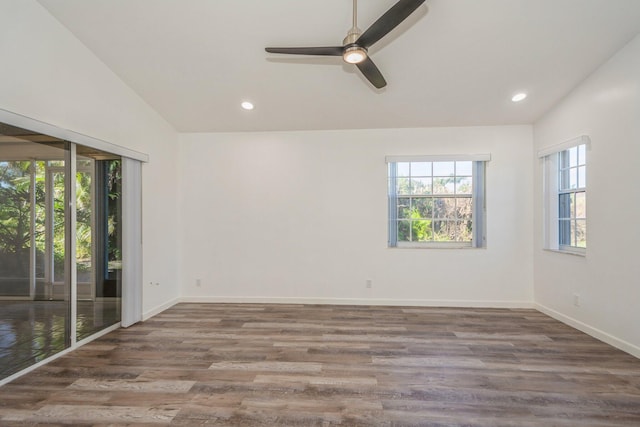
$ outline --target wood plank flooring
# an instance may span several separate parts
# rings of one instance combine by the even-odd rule
[[[387,426],[640,426],[640,360],[589,337],[534,310],[242,304],[179,304],[146,322],[107,335],[0,388],[0,426],[66,425],[89,426],[199,426],[264,426],[287,425],[305,426],[358,425]]]

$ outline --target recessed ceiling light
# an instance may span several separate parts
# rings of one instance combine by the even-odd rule
[[[244,101],[241,103],[241,107],[246,110],[253,110],[254,108],[254,104],[248,101]]]
[[[523,100],[527,97],[527,94],[523,92],[522,93],[518,93],[513,96],[512,99],[513,102],[519,102]]]

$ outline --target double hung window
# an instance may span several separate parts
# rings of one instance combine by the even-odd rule
[[[387,156],[388,170],[389,233],[389,247],[484,247],[484,189],[485,161],[489,159],[488,155],[481,156]]]
[[[587,246],[586,185],[586,159],[589,140],[583,136],[539,153],[539,157],[544,158],[544,175],[545,242],[545,248],[578,254],[584,254]]]

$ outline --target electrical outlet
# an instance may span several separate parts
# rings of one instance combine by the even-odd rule
[[[580,295],[576,293],[574,294],[573,295],[573,305],[576,307],[580,307]]]
[[[367,279],[366,282],[366,288],[371,289],[372,287],[372,281],[371,279]]]
[[[201,287],[201,279],[197,278],[199,279],[196,279],[196,285],[197,287]]]

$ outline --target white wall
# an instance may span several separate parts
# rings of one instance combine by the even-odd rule
[[[191,300],[230,301],[294,301],[501,306],[532,305],[532,172],[531,168],[532,130],[530,126],[496,127],[213,134],[181,134],[182,213],[181,246],[183,295]],[[455,154],[491,153],[492,159],[487,168],[488,249],[387,249],[387,174],[385,155],[418,154]],[[374,281],[371,290],[364,287],[367,279]]]
[[[534,126],[536,150],[585,134],[591,138],[592,147],[587,156],[587,213],[588,221],[586,258],[542,251],[541,184],[542,165],[535,163],[535,300],[544,311],[640,357],[640,263],[638,259],[640,236],[638,221],[640,217],[640,199],[638,190],[640,151],[640,35],[602,66]],[[573,305],[573,294],[580,295],[580,308]]]
[[[0,5],[0,56],[2,63],[0,70],[0,108],[24,116],[149,154],[151,161],[143,166],[143,199],[144,273],[145,286],[143,312],[151,312],[178,297],[177,242],[178,211],[176,201],[178,188],[176,159],[178,137],[175,131],[54,18],[34,0],[1,0]],[[149,286],[149,282],[161,284]]]

